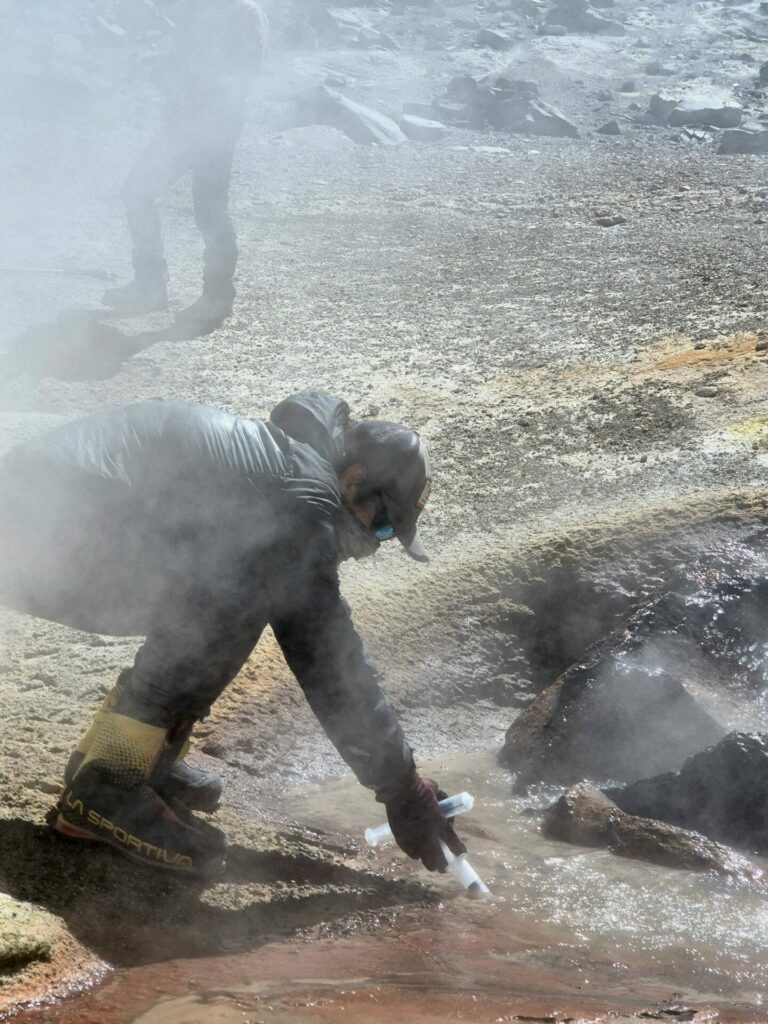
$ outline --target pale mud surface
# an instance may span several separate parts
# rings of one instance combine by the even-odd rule
[[[509,55],[460,47],[449,51],[278,53],[242,145],[233,187],[233,210],[241,239],[238,306],[232,320],[209,338],[174,343],[160,340],[171,317],[116,324],[140,351],[127,358],[115,335],[93,338],[79,319],[39,333],[64,312],[99,300],[97,280],[0,273],[6,377],[0,384],[1,446],[108,404],[156,397],[201,400],[245,415],[265,415],[289,391],[315,386],[344,396],[358,415],[400,419],[423,432],[433,452],[437,486],[425,520],[426,568],[386,550],[374,562],[344,571],[353,611],[419,757],[498,749],[514,708],[684,558],[728,524],[762,522],[768,461],[767,353],[754,350],[767,315],[763,238],[765,164],[760,158],[717,156],[709,143],[697,148],[671,142],[668,129],[634,128],[624,118],[662,84],[640,68],[657,54],[678,71],[738,87],[753,81],[764,45],[726,32],[741,9],[753,18],[758,5],[620,3],[631,31],[619,42],[591,37],[529,38]],[[402,931],[450,937],[423,877],[362,855],[350,825],[315,815],[278,795],[342,770],[267,636],[196,737],[194,760],[224,771],[228,785],[216,818],[234,848],[226,878],[214,887],[149,875],[103,850],[87,850],[52,837],[43,820],[54,799],[64,761],[120,667],[130,663],[139,641],[85,635],[3,612],[0,672],[0,889],[55,916],[37,927],[50,948],[0,976],[3,1007],[98,980],[109,966],[130,970],[111,983],[140,986],[131,971],[146,971],[157,992],[183,997],[196,961],[201,991],[213,991],[231,964],[233,986],[265,978],[370,979],[368,948],[384,959]],[[96,267],[126,277],[129,263],[117,189],[155,112],[128,71],[116,60],[117,97],[74,121],[11,119],[0,150],[6,185],[0,198],[6,245],[18,267]],[[327,129],[284,131],[282,100],[298,83],[322,79],[328,69],[343,70],[357,97],[396,111],[401,99],[431,99],[454,73],[506,67],[537,80],[583,131],[578,141],[456,132],[436,145],[364,150]],[[543,996],[562,992],[564,1006],[633,1012],[687,987],[688,966],[677,979],[637,970],[638,992],[596,971],[589,1001],[579,989],[583,976],[566,959],[542,972],[503,973],[505,1010],[480,983],[436,1016],[417,986],[408,996],[428,1019],[496,1020],[519,1013],[545,1014]],[[177,309],[196,296],[200,262],[187,181],[164,202],[174,302]],[[254,1021],[340,1018],[326,1007],[247,1009]],[[278,936],[351,930],[367,937],[302,943],[298,951],[269,945]],[[548,948],[549,913],[538,925],[519,924],[525,948]],[[593,213],[606,208],[624,213],[627,223],[606,231]],[[355,1020],[367,1014],[369,980],[354,986]],[[617,115],[624,128],[618,139],[594,135],[594,127]],[[754,994],[732,1019],[766,1020]],[[382,811],[362,790],[359,817],[371,823]],[[459,942],[429,968],[443,976]],[[120,1018],[120,995],[94,1021]],[[405,1014],[395,992],[386,1019]],[[48,1005],[28,1019],[56,1020]],[[705,384],[718,390],[712,399],[694,393]],[[611,88],[612,102],[596,100],[598,88]],[[637,94],[617,92],[633,76]],[[469,1016],[471,996],[486,1015]]]

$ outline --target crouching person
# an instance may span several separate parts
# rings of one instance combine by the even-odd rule
[[[427,561],[416,523],[429,494],[431,473],[426,447],[413,430],[386,421],[351,421],[346,402],[312,391],[281,401],[267,421],[248,419],[190,403],[148,402],[104,411],[13,448],[0,461],[0,601],[17,609],[90,632],[146,637],[131,669],[124,671],[68,762],[55,830],[76,839],[105,842],[144,864],[200,875],[222,868],[227,853],[224,835],[191,812],[215,807],[222,789],[219,777],[190,767],[184,760],[191,731],[238,672],[268,623],[320,724],[357,777],[383,804],[400,848],[431,870],[445,870],[441,839],[456,855],[465,849],[437,806],[437,784],[418,775],[411,750],[367,658],[339,589],[338,562],[373,555],[381,544],[396,539],[415,560]]]

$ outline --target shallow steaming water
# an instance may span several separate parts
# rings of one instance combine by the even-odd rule
[[[443,898],[437,905],[407,909],[371,928],[364,920],[322,936],[276,942],[250,954],[142,967],[122,972],[98,991],[22,1019],[91,1024],[287,1024],[347,1020],[357,1022],[510,1021],[520,1014],[565,1014],[585,1021],[609,1005],[629,1013],[668,998],[731,1009],[720,1020],[768,1021],[762,1009],[766,993],[766,950],[768,946],[768,901],[719,878],[672,870],[544,839],[539,831],[539,810],[553,799],[553,790],[527,798],[512,796],[509,774],[496,767],[490,755],[457,756],[424,766],[450,793],[466,789],[477,797],[474,811],[456,820],[459,832],[467,840],[473,865],[492,890],[492,899],[475,903],[462,896],[450,876],[432,879]],[[280,801],[280,811],[321,829],[358,838],[366,865],[395,877],[428,878],[392,847],[368,851],[361,840],[364,827],[379,823],[382,808],[349,777],[294,792]]]

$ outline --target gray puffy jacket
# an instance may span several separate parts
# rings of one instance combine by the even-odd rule
[[[340,509],[337,472],[349,410],[344,401],[310,391],[280,402],[267,422],[243,418],[199,405],[156,401],[116,408],[86,418],[13,448],[0,461],[0,600],[18,609],[90,632],[147,636],[133,667],[136,684],[161,717],[202,716],[247,658],[268,623],[319,721],[359,780],[385,800],[413,772],[413,757],[364,651],[338,587],[336,525]]]

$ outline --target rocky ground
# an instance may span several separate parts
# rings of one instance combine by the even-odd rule
[[[716,519],[762,521],[768,444],[768,307],[763,250],[768,189],[761,156],[720,154],[723,132],[738,122],[759,133],[766,94],[758,76],[768,45],[768,18],[761,3],[620,1],[593,11],[624,29],[572,32],[564,6],[543,1],[332,7],[333,30],[313,6],[273,12],[277,39],[240,151],[231,199],[242,247],[236,314],[211,337],[169,342],[170,315],[119,324],[94,314],[106,276],[127,277],[129,260],[117,189],[156,111],[149,78],[163,37],[154,7],[98,5],[72,1],[32,14],[27,4],[10,4],[1,16],[13,39],[0,150],[4,182],[2,207],[0,438],[3,447],[66,419],[118,402],[154,397],[194,400],[260,416],[288,392],[311,386],[342,394],[357,415],[399,419],[421,430],[431,446],[437,481],[423,531],[434,560],[424,568],[391,551],[344,573],[357,620],[419,753],[499,747],[512,714],[605,630],[677,557],[690,556]],[[190,890],[52,839],[44,824],[67,754],[120,667],[130,662],[139,641],[91,636],[3,613],[0,665],[4,726],[0,740],[0,921],[4,921],[0,978],[5,1006],[40,989],[61,990],[112,966],[251,948],[273,934],[430,897],[427,890],[373,874],[347,838],[297,831],[279,807],[281,790],[340,770],[268,637],[198,733],[194,756],[227,774],[227,797],[216,819],[236,843],[229,877],[215,888]],[[318,113],[317,88],[323,84],[418,134],[402,113],[442,122],[428,140],[364,146],[338,111]],[[196,296],[200,253],[184,180],[164,203],[175,309]],[[489,106],[450,98],[452,79],[493,75],[536,83],[539,99],[494,80]],[[538,132],[556,108],[570,126],[563,138],[524,133],[508,112],[521,97],[538,105],[527,125]],[[669,117],[677,109],[711,113]]]

